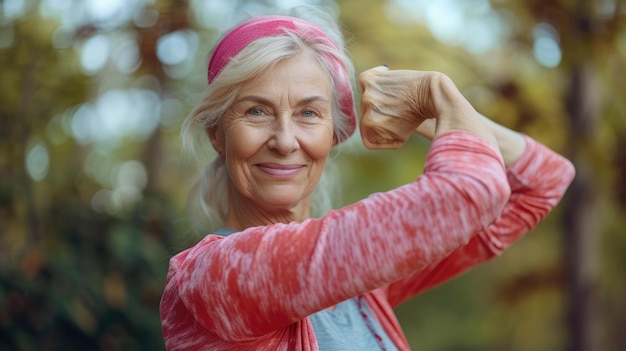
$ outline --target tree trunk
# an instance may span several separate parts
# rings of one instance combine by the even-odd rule
[[[597,122],[598,115],[591,92],[594,72],[590,64],[585,65],[575,65],[572,70],[572,79],[567,99],[567,106],[571,124],[568,153],[577,170],[577,175],[569,190],[569,197],[565,207],[564,221],[567,276],[569,344],[568,351],[588,351],[599,350],[597,335],[599,319],[597,301],[597,247],[599,240],[599,228],[597,218],[597,192],[594,186],[595,182],[594,168],[589,149],[592,144],[594,128]]]

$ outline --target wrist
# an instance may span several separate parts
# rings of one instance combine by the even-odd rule
[[[464,132],[476,135],[486,140],[496,147],[498,146],[495,136],[489,125],[465,98],[460,92],[452,80],[448,77],[442,74],[438,74],[433,77],[431,88],[436,114],[436,124],[434,137],[451,132]]]
[[[481,115],[481,116],[489,126],[495,137],[500,151],[503,157],[505,165],[508,166],[516,161],[524,153],[526,146],[526,140],[523,134],[503,126],[493,121],[486,117]]]
[[[467,114],[476,112],[471,105],[460,92],[453,81],[447,76],[441,73],[435,73],[431,78],[430,88],[435,112],[435,119],[439,120],[444,119],[454,119]]]

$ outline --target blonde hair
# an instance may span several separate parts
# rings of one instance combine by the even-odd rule
[[[285,35],[260,38],[242,49],[224,68],[208,87],[200,103],[187,117],[182,125],[181,134],[184,149],[194,158],[207,150],[199,150],[198,133],[206,137],[205,131],[219,124],[225,112],[230,108],[240,91],[242,84],[253,79],[263,72],[271,68],[278,62],[295,56],[308,50],[328,72],[333,72],[327,57],[332,57],[344,64],[353,86],[354,67],[345,49],[344,39],[336,20],[319,10],[307,6],[296,8],[287,15],[305,19],[317,25],[337,44],[338,48],[321,43],[310,34],[304,34],[286,30]],[[218,156],[206,166],[202,175],[191,191],[190,202],[192,213],[192,222],[198,225],[201,219],[207,220],[212,229],[217,229],[224,221],[228,213],[229,205],[228,187],[229,177],[223,156]],[[311,198],[311,210],[313,216],[321,216],[332,207],[332,195],[336,191],[329,191],[333,184],[328,173],[332,171],[332,166],[328,164]],[[350,136],[352,118],[340,110],[337,83],[329,73],[333,90],[333,129],[337,140],[345,140]]]

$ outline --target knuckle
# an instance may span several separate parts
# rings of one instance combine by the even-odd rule
[[[363,71],[365,72],[361,72],[358,76],[358,79],[361,84],[363,84],[367,83],[369,74],[370,74],[369,71]]]

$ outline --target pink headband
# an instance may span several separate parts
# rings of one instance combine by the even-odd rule
[[[258,39],[266,37],[285,35],[287,29],[302,37],[307,34],[317,41],[339,49],[338,45],[327,36],[324,31],[312,23],[298,18],[272,15],[255,17],[244,22],[233,29],[223,37],[213,51],[208,67],[208,83],[211,84],[230,60],[249,44]],[[331,67],[331,74],[338,89],[339,105],[342,112],[351,117],[349,130],[346,136],[338,136],[340,142],[351,136],[356,128],[356,114],[351,83],[345,66],[337,57],[323,53]]]

